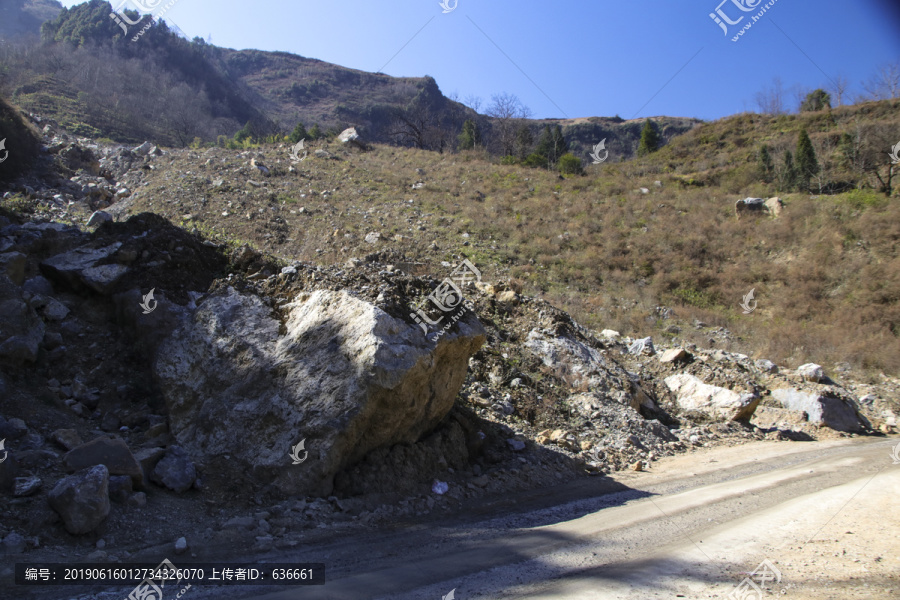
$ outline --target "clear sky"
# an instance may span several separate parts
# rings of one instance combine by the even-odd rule
[[[712,119],[757,108],[754,95],[779,77],[787,89],[823,87],[840,75],[850,80],[852,96],[862,92],[861,82],[871,77],[879,66],[900,60],[900,0],[774,0],[774,5],[735,43],[730,38],[771,0],[725,0],[720,9],[729,20],[744,19],[727,34],[710,18],[721,0],[445,0],[454,10],[444,14],[438,0],[394,0],[387,2],[352,0],[178,0],[165,16],[191,37],[211,38],[211,43],[229,48],[285,51],[362,70],[398,76],[433,76],[445,94],[457,94],[460,100],[479,95],[487,104],[492,94],[505,92],[517,95],[538,118],[601,116],[642,117],[664,115]],[[755,8],[751,13],[740,10],[737,4]],[[74,0],[63,0],[65,6],[80,4]],[[792,93],[789,97],[790,108],[796,108]]]

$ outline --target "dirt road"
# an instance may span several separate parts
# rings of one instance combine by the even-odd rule
[[[326,564],[328,584],[314,587],[192,587],[189,600],[211,599],[306,600],[343,599],[440,600],[453,590],[456,600],[517,598],[574,599],[725,598],[736,589],[733,598],[858,599],[900,598],[900,465],[892,464],[890,453],[898,438],[799,443],[763,442],[724,449],[710,449],[659,461],[650,472],[618,474],[508,499],[441,522],[403,524],[390,532],[368,532],[290,552],[255,558],[272,562],[321,562]],[[756,568],[766,559],[772,566],[763,572]],[[758,591],[761,574],[768,576]]]

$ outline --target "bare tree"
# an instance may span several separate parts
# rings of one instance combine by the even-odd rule
[[[827,89],[835,100],[837,106],[843,106],[843,102],[844,98],[847,94],[850,84],[848,79],[842,75],[837,75],[831,82]]]
[[[808,96],[813,90],[807,86],[797,84],[791,87],[791,89],[795,98],[795,106],[797,107],[797,111],[801,113],[804,102]]]
[[[774,77],[771,88],[765,88],[756,94],[755,99],[761,113],[773,115],[779,115],[787,113],[785,106],[785,92],[783,84],[779,77]]]
[[[869,100],[876,100],[895,99],[900,97],[900,62],[895,62],[881,66],[873,77],[866,82],[863,82],[863,87]]]
[[[515,151],[517,134],[521,124],[520,121],[531,116],[531,111],[513,94],[504,93],[492,96],[492,102],[485,113],[494,119],[494,126],[501,156],[513,155]]]
[[[480,109],[483,103],[483,99],[477,96],[470,94],[463,100],[463,104],[473,109],[477,113]]]
[[[870,181],[877,190],[883,192],[886,196],[890,196],[893,190],[893,178],[900,173],[900,165],[895,165],[890,154],[892,147],[900,137],[900,129],[896,126],[886,126],[882,124],[857,125],[856,133],[851,138],[846,154],[852,168],[860,175],[869,177]]]

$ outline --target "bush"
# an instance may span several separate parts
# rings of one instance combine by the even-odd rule
[[[581,174],[584,172],[582,162],[579,158],[570,153],[566,153],[559,158],[558,165],[559,172],[563,174]]]
[[[526,157],[522,164],[525,166],[532,168],[545,168],[548,166],[548,162],[546,158],[541,155],[536,153],[532,153]]]

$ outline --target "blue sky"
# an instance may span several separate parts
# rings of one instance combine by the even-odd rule
[[[178,0],[165,16],[190,36],[211,37],[213,44],[232,48],[286,51],[366,71],[382,70],[391,76],[434,76],[444,94],[483,97],[486,106],[492,94],[507,92],[517,95],[536,117],[620,116],[626,118],[666,115],[713,119],[757,108],[754,96],[778,77],[787,89],[825,87],[829,78],[844,77],[851,82],[851,96],[862,92],[861,82],[871,77],[879,66],[900,60],[900,23],[897,0],[779,0],[735,43],[730,38],[770,0],[726,0],[721,9],[732,21],[746,17],[726,35],[709,16],[722,0],[557,0],[548,3],[529,0],[459,0],[454,10],[444,15],[438,0],[394,0],[390,3],[358,0],[255,0]],[[741,12],[734,3],[759,7],[752,12]],[[788,94],[789,106],[795,108],[794,94]],[[81,2],[66,0],[63,4],[70,7]]]

